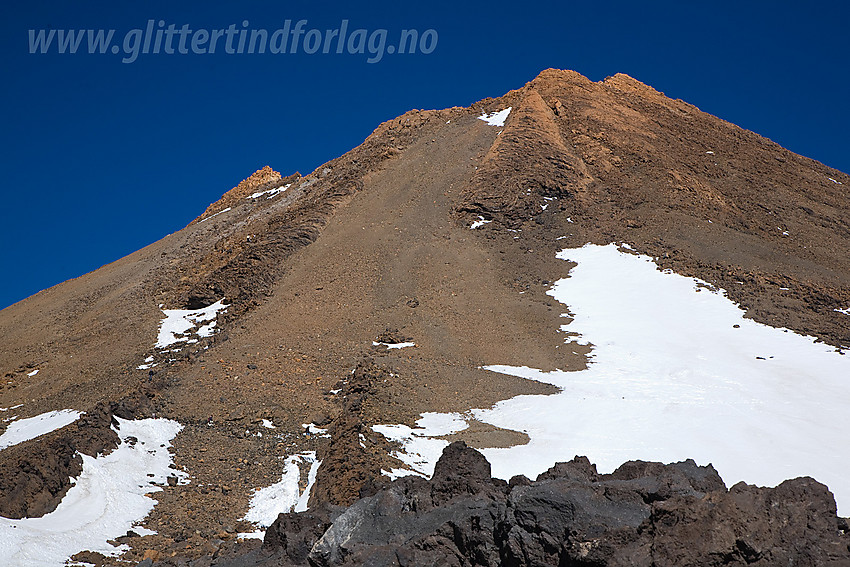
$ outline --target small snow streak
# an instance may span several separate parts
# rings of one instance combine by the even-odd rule
[[[301,426],[311,435],[317,435],[323,437],[330,437],[327,429],[319,427],[312,423],[306,423]]]
[[[256,199],[265,195],[267,200],[287,190],[292,184],[287,184],[284,186],[275,188],[267,190],[254,193],[245,198],[248,199]]]
[[[373,341],[373,346],[385,346],[389,350],[394,349],[398,349],[410,347],[414,347],[417,345],[413,342],[391,343],[379,342]]]
[[[490,114],[482,113],[482,115],[478,117],[481,120],[492,126],[496,126],[500,127],[504,126],[505,121],[510,113],[513,107],[509,107],[501,111],[495,112]]]
[[[483,226],[488,223],[492,222],[492,220],[485,220],[484,217],[479,215],[478,220],[473,222],[470,226],[470,229],[477,229]]]
[[[306,510],[311,488],[315,480],[317,471],[322,461],[317,460],[315,451],[307,451],[290,456],[286,460],[282,477],[280,481],[270,486],[257,490],[251,498],[249,509],[243,519],[262,528],[268,527],[277,517],[281,513]],[[299,465],[310,463],[307,488],[301,493],[299,486],[301,475]],[[241,537],[250,537],[251,534],[240,534]]]
[[[231,210],[231,207],[228,207],[224,209],[199,221],[198,224],[202,223],[215,217],[219,215],[227,212]]]

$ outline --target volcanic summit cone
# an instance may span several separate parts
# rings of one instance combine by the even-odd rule
[[[12,518],[40,516],[56,508],[83,466],[79,454],[109,453],[118,444],[113,418],[166,417],[183,425],[172,450],[176,469],[189,473],[189,483],[172,483],[154,495],[158,503],[145,524],[157,534],[125,538],[127,559],[210,556],[237,533],[256,529],[243,519],[255,490],[279,481],[288,456],[314,451],[319,465],[310,497],[310,508],[346,506],[387,489],[385,471],[400,468],[393,443],[371,427],[378,424],[413,424],[423,412],[465,412],[524,394],[553,394],[556,386],[482,368],[491,364],[570,372],[585,369],[594,345],[563,340],[564,307],[546,293],[555,281],[567,277],[572,265],[555,257],[560,249],[619,243],[680,275],[696,277],[724,293],[757,322],[811,336],[837,349],[850,345],[850,205],[850,177],[621,74],[595,83],[574,72],[549,69],[518,90],[462,108],[414,110],[380,125],[361,145],[306,175],[283,175],[266,166],[237,185],[184,229],[95,271],[47,289],[0,312],[0,404],[21,419],[68,407],[86,414],[72,424],[0,451],[0,515]],[[529,434],[471,420],[467,429],[452,436],[480,449],[526,444]],[[168,335],[168,311],[203,311],[183,329]],[[687,494],[720,488],[699,486],[688,468]],[[735,558],[767,557],[740,544]],[[554,454],[552,462],[573,460],[573,456]],[[748,495],[758,508],[766,497]]]

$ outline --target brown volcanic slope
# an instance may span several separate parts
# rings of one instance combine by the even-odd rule
[[[42,292],[0,312],[1,408],[23,403],[21,418],[60,408],[170,417],[187,426],[175,441],[176,463],[194,476],[191,485],[166,488],[148,524],[160,535],[129,539],[132,560],[145,549],[193,555],[211,553],[211,536],[231,537],[222,526],[238,526],[252,488],[278,480],[282,465],[277,456],[312,447],[324,460],[314,497],[348,503],[388,459],[383,441],[371,435],[363,452],[345,441],[372,423],[410,421],[423,411],[464,411],[521,393],[546,393],[549,386],[479,370],[480,364],[524,364],[545,369],[581,369],[588,349],[575,345],[559,349],[560,312],[545,293],[551,281],[565,276],[570,266],[553,255],[561,247],[618,241],[658,258],[658,264],[721,286],[757,320],[814,335],[835,346],[850,345],[847,317],[833,310],[850,306],[850,177],[620,75],[595,83],[574,72],[547,70],[522,88],[465,108],[411,112],[381,125],[360,146],[307,175],[285,177],[266,167],[242,182],[186,228],[116,262]],[[89,449],[76,428],[0,453],[0,515],[44,513],[63,495],[70,464],[45,463],[43,445]],[[221,332],[172,354],[153,349],[162,315],[159,308],[197,308],[225,297],[230,307],[217,321]],[[477,446],[523,442],[520,434],[472,427]],[[389,329],[391,336],[412,339],[418,347],[387,352],[371,343]],[[303,436],[302,422],[331,423],[332,442]],[[283,438],[246,436],[262,418],[272,418]],[[487,125],[478,115],[513,107],[504,128]],[[157,363],[152,381],[137,366],[151,354]],[[473,232],[468,227],[479,215],[492,222]],[[285,191],[251,199],[249,195],[288,185]]]

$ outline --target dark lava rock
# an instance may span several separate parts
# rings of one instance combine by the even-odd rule
[[[262,548],[267,552],[282,554],[291,562],[296,565],[305,564],[309,554],[318,541],[331,525],[331,517],[333,510],[326,506],[303,513],[281,514],[278,518],[266,532]]]
[[[490,465],[483,456],[460,441],[446,447],[430,481],[414,476],[402,478],[345,509],[322,505],[308,512],[281,514],[267,532],[262,548],[224,559],[206,558],[202,564],[241,567],[308,565],[315,567],[368,565],[535,566],[701,566],[850,565],[848,521],[837,517],[835,501],[827,487],[807,477],[789,480],[774,488],[760,488],[740,483],[728,490],[712,466],[699,467],[691,460],[667,465],[638,461],[627,462],[611,474],[599,474],[586,457],[578,457],[567,463],[559,463],[533,481],[515,476],[510,483],[490,478]]]
[[[87,563],[98,566],[103,564],[105,557],[102,553],[87,551],[82,551],[72,556],[70,560],[83,563]]]

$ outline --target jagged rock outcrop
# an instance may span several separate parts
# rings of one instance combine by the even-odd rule
[[[197,222],[216,214],[221,211],[238,203],[252,194],[283,186],[296,180],[300,175],[296,173],[285,178],[278,172],[266,165],[249,176],[223,195],[219,200],[209,205],[205,211],[193,222]]]
[[[481,454],[458,441],[446,447],[430,481],[414,476],[395,480],[389,487],[342,510],[325,507],[299,514],[282,514],[267,531],[263,548],[219,562],[207,561],[204,565],[250,566],[269,565],[311,565],[315,567],[370,565],[538,566],[542,565],[605,566],[701,566],[850,565],[850,537],[846,520],[837,517],[834,499],[826,487],[810,478],[787,480],[775,488],[761,488],[740,483],[728,490],[712,466],[698,466],[691,460],[667,465],[637,461],[625,463],[612,474],[599,474],[585,456],[554,466],[535,481],[516,476],[509,482],[491,478],[489,464]]]

